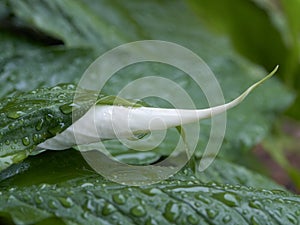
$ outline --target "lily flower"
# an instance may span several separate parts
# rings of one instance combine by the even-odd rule
[[[191,123],[204,119],[209,118],[222,113],[236,106],[243,101],[250,92],[262,83],[274,75],[278,68],[277,65],[274,70],[268,75],[259,81],[255,83],[239,96],[233,100],[226,104],[204,109],[172,109],[168,108],[138,107],[131,107],[119,105],[95,105],[89,109],[87,113],[61,133],[39,144],[38,147],[46,149],[57,150],[67,149],[74,146],[87,144],[97,142],[101,140],[120,138],[133,138],[140,134],[148,133],[152,131],[165,130],[169,128],[175,127]]]

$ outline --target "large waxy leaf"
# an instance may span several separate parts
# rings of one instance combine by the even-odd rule
[[[49,88],[40,89],[30,92],[13,96],[3,99],[0,104],[0,112],[1,116],[0,129],[0,171],[12,164],[19,162],[28,156],[36,147],[40,143],[62,131],[72,124],[72,116],[71,118],[72,107],[70,106],[73,101],[75,86],[66,84]]]
[[[299,198],[281,191],[271,191],[242,187],[240,183],[263,188],[281,189],[281,187],[269,183],[268,179],[261,177],[245,169],[241,171],[240,177],[243,176],[243,181],[236,177],[231,171],[235,166],[219,160],[205,172],[209,179],[231,184],[231,185],[219,185],[214,183],[204,184],[203,181],[209,181],[202,175],[194,174],[188,167],[174,177],[160,184],[139,188],[122,186],[105,180],[93,172],[77,151],[68,150],[60,152],[47,152],[27,159],[21,163],[13,166],[0,174],[0,186],[1,190],[0,199],[0,221],[11,219],[18,224],[28,224],[40,222],[44,224],[48,221],[61,224],[114,224],[121,221],[125,224],[140,224],[149,220],[158,224],[194,224],[222,224],[226,223],[249,224],[254,221],[258,224],[266,224],[271,223],[288,224],[297,223]],[[283,213],[282,208],[287,209],[289,214]]]
[[[132,107],[137,106],[142,106],[118,97],[101,95],[94,91],[83,90],[72,84],[58,85],[51,88],[44,88],[2,99],[0,103],[0,114],[2,118],[0,125],[0,171],[14,163],[18,163],[32,153],[39,144],[45,141],[47,142],[43,148],[56,149],[60,150],[83,144],[91,144],[86,141],[95,142],[100,139],[111,139],[115,138],[115,130],[118,123],[122,125],[118,129],[122,130],[122,135],[127,138],[132,137],[132,132],[149,131],[149,123],[155,118],[160,118],[163,122],[155,125],[157,130],[179,126],[183,124],[189,123],[217,115],[239,104],[253,89],[273,75],[276,71],[278,67],[266,77],[260,81],[254,84],[238,97],[229,103],[212,108],[199,110],[161,109],[162,108],[141,107],[132,111],[133,114],[129,116],[124,115],[124,113],[131,110],[128,106]],[[80,143],[73,140],[74,132],[72,126],[72,114],[78,122],[84,119],[81,123],[81,129],[78,133],[77,137]],[[90,125],[94,123],[100,129],[101,135],[94,138],[93,130]],[[107,121],[107,114],[112,115],[111,108],[114,107],[118,115],[113,115],[112,120]],[[83,117],[85,111],[95,105],[92,115],[88,113]],[[126,118],[137,117],[137,119],[132,120],[128,129],[123,127],[130,122]],[[81,102],[74,104],[73,100],[76,93]],[[111,124],[116,122],[115,127],[103,126],[103,124]],[[98,99],[96,105],[92,102],[91,96]],[[179,110],[181,115],[179,119],[176,117]],[[96,122],[94,115],[96,111]],[[109,105],[114,105],[116,106],[107,107]],[[52,137],[56,138],[53,142]],[[92,135],[86,135],[92,132]]]
[[[119,185],[106,181],[94,172],[81,157],[79,152],[73,149],[59,152],[46,152],[29,158],[0,172],[0,223],[37,224],[171,224],[174,219],[176,224],[252,224],[299,224],[299,197],[279,191],[267,191],[259,188],[276,189],[283,189],[267,179],[237,165],[218,160],[202,174],[194,173],[188,168],[165,182],[148,187],[132,188]],[[233,51],[227,39],[217,38],[209,33],[185,1],[101,1],[85,0],[21,1],[13,0],[7,2],[10,11],[22,24],[63,41],[67,46],[53,47],[42,47],[26,39],[19,42],[20,36],[11,34],[1,36],[0,55],[0,97],[19,90],[30,90],[44,86],[52,86],[62,82],[76,83],[83,72],[96,55],[125,42],[143,39],[158,39],[176,42],[189,48],[205,59],[208,64],[215,73],[220,83],[227,101],[231,100],[264,75],[263,70],[243,59]],[[276,115],[287,107],[292,99],[287,90],[274,79],[249,97],[241,107],[229,112],[227,133],[221,156],[240,159],[242,150],[250,148],[264,137]],[[134,79],[149,75],[157,75],[172,79],[188,91],[198,108],[206,107],[206,101],[199,88],[180,71],[162,65],[152,64],[125,68],[110,80],[104,90],[109,94],[114,95],[125,85]],[[127,163],[140,164],[148,164],[158,161],[162,155],[169,155],[168,143],[176,136],[172,134],[169,142],[156,151],[141,156],[113,141],[108,144],[114,156]],[[200,151],[205,146],[210,127],[209,122],[204,121],[201,127]],[[163,107],[164,103],[154,100],[150,104]],[[235,185],[204,184],[214,182]],[[252,186],[258,189],[241,187],[240,185]],[[0,11],[2,16],[9,13]]]
[[[119,44],[140,39],[157,39],[171,41],[181,44],[191,49],[204,58],[215,74],[220,83],[227,101],[231,100],[262,75],[262,70],[250,64],[234,53],[226,40],[210,35],[203,26],[201,22],[184,1],[171,2],[167,1],[157,2],[153,1],[149,2],[132,1],[128,2],[120,1],[102,1],[98,3],[91,1],[65,1],[39,1],[34,4],[30,1],[10,1],[10,6],[17,16],[29,25],[41,30],[48,34],[61,39],[69,46],[89,46],[101,53]],[[272,81],[262,89],[258,90],[239,108],[229,113],[228,121],[229,127],[226,137],[226,143],[223,147],[227,157],[234,158],[237,154],[231,151],[237,148],[243,148],[248,149],[261,140],[269,130],[269,126],[277,112],[282,111],[291,102],[292,98],[278,82]],[[108,82],[105,88],[106,93],[114,95],[124,86],[135,79],[150,75],[161,76],[172,80],[179,84],[188,92],[198,108],[205,108],[207,104],[204,96],[194,82],[179,70],[171,69],[162,65],[138,65],[123,69]],[[209,123],[203,123],[202,128],[202,134],[199,149],[204,149],[210,129]],[[163,107],[166,105],[150,102],[155,106]],[[51,66],[47,62],[43,62],[43,67]],[[148,84],[144,84],[140,89],[146,89]],[[277,98],[276,102],[271,99]],[[180,14],[177,13],[180,8]]]
[[[188,0],[190,3],[194,11],[208,24],[210,28],[219,33],[225,34],[230,37],[231,41],[236,49],[252,61],[269,68],[275,63],[282,63],[282,73],[291,72],[289,67],[292,66],[289,61],[294,50],[288,46],[291,44],[292,39],[288,25],[288,22],[282,10],[280,5],[273,1],[268,0],[266,1],[256,0],[248,1],[240,0],[228,1],[227,4],[218,4],[218,1],[214,1],[200,0],[201,1]],[[268,31],[268,35],[261,35],[266,30]],[[235,7],[231,6],[235,3]]]
[[[140,188],[123,186],[110,183],[95,175],[54,185],[45,184],[20,188],[11,188],[0,193],[0,211],[3,218],[11,218],[16,224],[30,224],[48,220],[52,221],[57,217],[62,224],[114,224],[122,221],[123,224],[223,224],[227,223],[234,224],[272,224],[276,223],[283,224],[299,224],[299,207],[300,201],[298,197],[281,191],[270,191],[229,185],[203,184],[194,178],[186,177],[192,173],[187,172],[179,174],[175,177],[159,184]]]
[[[49,88],[42,88],[20,94],[17,94],[7,98],[3,98],[0,103],[0,113],[1,117],[0,126],[0,171],[14,163],[18,163],[34,151],[39,144],[52,137],[60,133],[70,126],[76,120],[82,117],[89,108],[94,104],[92,96],[97,100],[98,105],[104,104],[107,105],[116,104],[124,106],[142,106],[138,103],[132,103],[124,99],[97,93],[97,92],[78,88],[72,84],[62,84]],[[76,93],[78,101],[75,106],[73,100]]]
[[[49,87],[61,83],[73,83],[77,81],[94,57],[93,55],[90,55],[90,51],[77,49],[67,50],[61,48],[42,48],[38,50],[28,50],[23,52],[18,48],[6,57],[2,58],[0,61],[0,97],[10,94],[16,91],[27,91],[42,87]],[[2,50],[11,49],[11,47],[7,46]]]

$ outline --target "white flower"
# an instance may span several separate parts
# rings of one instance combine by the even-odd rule
[[[213,107],[205,109],[194,110],[180,109],[154,108],[148,107],[128,107],[112,105],[95,105],[82,117],[61,133],[53,137],[38,145],[39,148],[58,150],[66,149],[78,145],[93,143],[101,140],[119,138],[130,138],[134,137],[138,134],[159,130],[163,130],[174,127],[194,122],[217,115],[239,104],[253,89],[273,75],[277,71],[278,67],[278,66],[267,76],[258,82],[254,84],[238,97],[232,101],[223,105]]]

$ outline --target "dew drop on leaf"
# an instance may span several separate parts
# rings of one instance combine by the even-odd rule
[[[42,120],[41,118],[36,125],[36,127],[35,127],[37,131],[40,131],[42,129],[44,122],[43,118]]]
[[[49,113],[49,115],[48,113],[45,117],[46,121],[51,122],[54,116],[53,115]]]
[[[211,209],[206,209],[206,213],[207,215],[210,219],[214,219],[218,214],[219,213],[215,210]]]
[[[94,184],[92,183],[85,183],[80,186],[83,188],[90,187],[94,187]]]
[[[187,218],[187,222],[188,220],[189,224],[196,225],[194,224],[198,224],[199,220],[198,217],[197,217],[194,215],[188,215]]]
[[[141,217],[145,215],[146,213],[145,208],[144,210],[143,206],[139,205],[134,207],[133,206],[130,210],[130,212],[133,216],[137,217]]]
[[[33,134],[33,141],[34,143],[38,143],[41,138],[41,135],[39,134]]]
[[[49,90],[54,91],[61,91],[63,89],[59,86],[54,86],[56,87],[53,87]]]
[[[72,112],[72,108],[73,108],[70,104],[67,104],[63,105],[59,107],[61,112],[64,114],[70,114]]]
[[[222,221],[225,223],[227,223],[231,221],[232,219],[230,215],[227,215],[223,217]]]
[[[23,139],[22,137],[22,142],[24,146],[28,146],[30,144],[30,140],[29,137],[24,137]]]
[[[231,207],[234,207],[238,205],[238,200],[236,196],[234,194],[230,193],[217,193],[219,194],[215,194],[212,196],[222,202]]]
[[[64,123],[60,123],[59,125],[48,130],[52,135],[56,135],[56,134],[60,133],[65,125]]]
[[[170,202],[168,202],[165,208],[164,216],[168,221],[172,222],[176,221],[176,220],[179,215],[179,206],[177,204]]]
[[[249,206],[253,208],[260,209],[263,207],[261,203],[262,202],[260,202],[256,200],[253,200],[249,202]]]
[[[71,198],[69,197],[65,198],[59,198],[59,200],[62,206],[64,206],[66,208],[71,208],[73,206],[73,202]]]
[[[20,111],[11,111],[7,113],[7,117],[11,119],[16,119],[25,114],[24,112]]]
[[[73,84],[68,84],[67,87],[68,90],[72,90],[75,89],[75,85]]]
[[[254,225],[259,225],[260,224],[257,218],[253,216],[251,218],[251,224]]]
[[[103,205],[102,214],[103,216],[107,216],[111,214],[116,210],[114,206],[113,205],[109,203],[105,203],[104,207]]]
[[[211,202],[209,199],[204,197],[200,194],[198,195],[196,195],[196,199],[197,199],[206,204],[210,204]]]
[[[60,94],[56,97],[59,99],[65,99],[66,97],[66,95],[64,94]]]
[[[155,219],[151,218],[150,218],[146,221],[145,225],[158,225],[158,224]]]
[[[48,203],[48,206],[52,209],[57,209],[58,207],[58,205],[56,201],[52,200],[51,199]]]
[[[15,128],[15,124],[11,124],[8,126],[9,130],[14,130]]]
[[[112,197],[112,198],[115,203],[120,205],[125,204],[126,200],[124,196],[125,195],[119,194],[114,194]]]
[[[23,193],[22,196],[22,198],[26,201],[30,200],[31,198],[31,196],[27,193]]]
[[[287,219],[293,224],[298,224],[298,221],[296,217],[291,214],[287,214]]]
[[[142,192],[147,195],[152,196],[156,195],[157,194],[161,194],[162,193],[160,189],[156,188],[149,188],[147,189],[143,189]]]
[[[37,195],[37,197],[36,195],[34,199],[37,204],[41,204],[43,202],[43,198],[41,196]]]

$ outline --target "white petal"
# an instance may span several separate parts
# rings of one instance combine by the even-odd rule
[[[55,150],[66,149],[76,145],[87,144],[106,139],[123,138],[129,138],[133,137],[137,134],[157,130],[164,130],[168,128],[195,122],[221,113],[239,104],[253,89],[273,75],[278,70],[278,65],[270,74],[250,87],[242,94],[231,102],[218,106],[205,109],[194,110],[180,109],[153,108],[147,107],[132,107],[100,105],[95,105],[81,118],[60,134],[41,143],[38,147]]]

